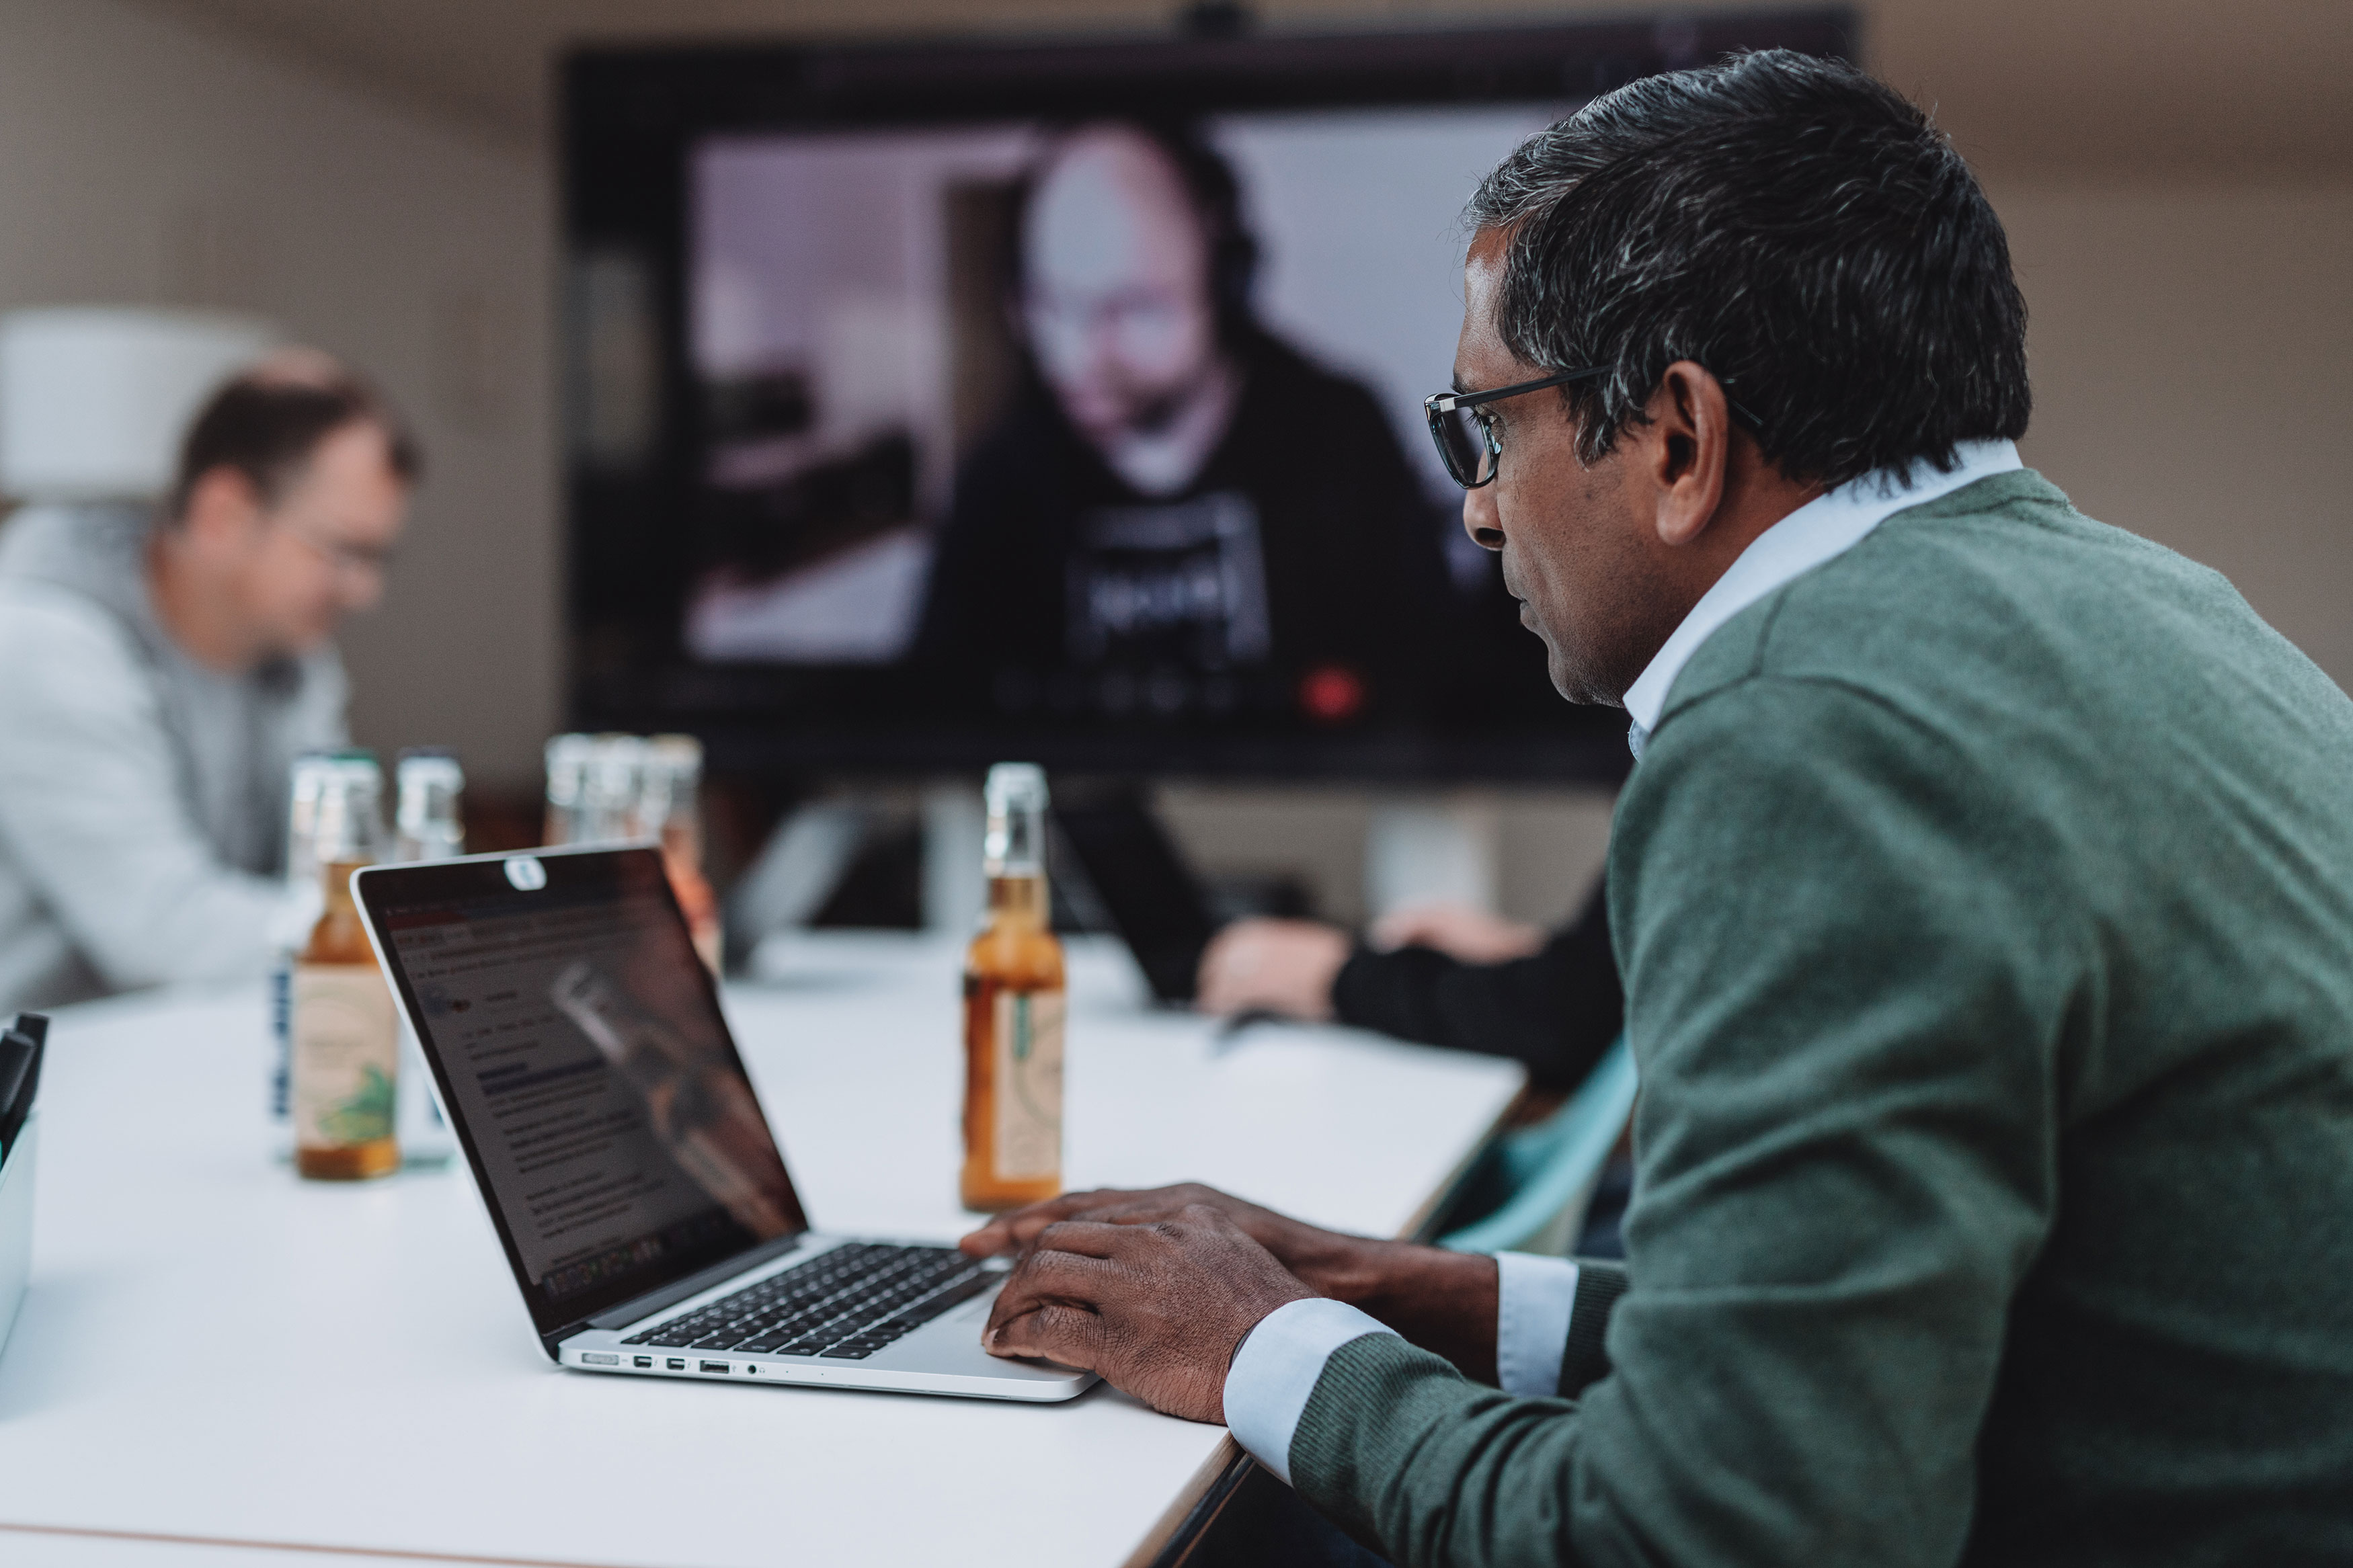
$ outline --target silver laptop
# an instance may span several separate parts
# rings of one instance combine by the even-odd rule
[[[547,1352],[562,1365],[587,1372],[802,1384],[1044,1402],[1076,1396],[1094,1376],[1053,1363],[993,1358],[977,1342],[1006,1265],[966,1258],[951,1246],[829,1236],[811,1228],[652,847],[499,855],[363,869],[353,884],[371,939],[417,1036]]]

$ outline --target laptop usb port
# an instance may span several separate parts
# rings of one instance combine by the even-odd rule
[[[723,1361],[701,1361],[699,1370],[704,1373],[726,1374],[732,1371],[731,1363]]]

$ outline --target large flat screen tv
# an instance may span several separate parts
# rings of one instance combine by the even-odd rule
[[[585,727],[696,731],[722,767],[910,771],[962,767],[1012,754],[1093,773],[1417,779],[1593,779],[1623,768],[1622,717],[1563,703],[1489,556],[1470,543],[1421,421],[1420,399],[1448,384],[1461,307],[1461,205],[1479,177],[1525,135],[1636,76],[1762,46],[1849,53],[1850,16],[1814,11],[1609,25],[894,47],[770,47],[583,52],[567,63],[565,98],[572,719]]]

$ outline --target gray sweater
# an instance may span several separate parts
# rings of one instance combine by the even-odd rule
[[[282,903],[280,882],[289,763],[302,750],[344,744],[346,682],[332,649],[226,677],[189,660],[156,621],[143,572],[146,514],[127,506],[32,506],[0,526],[0,1011],[53,1005],[144,984],[261,973]]]
[[[1361,1339],[1333,1354],[1289,1453],[1294,1484],[1403,1564],[2089,1565],[2294,1564],[2353,1562],[2353,703],[2211,571],[2080,515],[2039,475],[2018,471],[1912,509],[1728,621],[1684,667],[1618,808],[1608,877],[1630,1042],[1641,1076],[1623,1292],[1580,1289],[1559,1399],[1510,1399],[1389,1335]]]

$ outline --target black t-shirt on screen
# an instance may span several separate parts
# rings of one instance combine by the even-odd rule
[[[1146,496],[1124,482],[1071,427],[1049,393],[1032,378],[1001,423],[964,464],[934,561],[916,653],[958,702],[1012,716],[1343,722],[1409,713],[1428,689],[1443,637],[1446,584],[1440,527],[1378,405],[1362,384],[1323,370],[1261,332],[1236,352],[1244,380],[1228,430],[1192,482],[1170,496]]]

